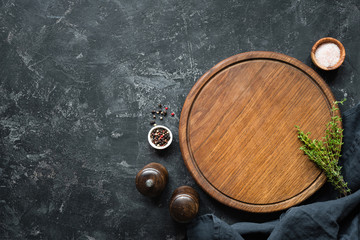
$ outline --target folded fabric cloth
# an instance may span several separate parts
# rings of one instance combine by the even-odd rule
[[[360,133],[360,104],[343,114],[344,142],[342,149],[342,156],[339,162],[343,165],[342,173],[349,186],[353,193],[349,196],[336,199],[336,191],[325,191],[315,199],[321,201],[291,208],[279,217],[281,218],[272,222],[259,223],[241,222],[231,225],[228,224],[211,214],[204,215],[197,218],[187,226],[187,236],[189,240],[240,240],[247,239],[247,236],[252,239],[268,239],[272,240],[291,239],[350,239],[360,239]]]

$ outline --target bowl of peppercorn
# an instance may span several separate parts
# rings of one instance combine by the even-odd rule
[[[161,125],[157,125],[150,129],[150,130],[148,134],[148,139],[149,143],[152,147],[156,149],[161,150],[166,148],[171,144],[173,137],[172,133],[169,128],[166,127]]]

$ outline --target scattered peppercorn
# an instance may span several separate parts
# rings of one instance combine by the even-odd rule
[[[155,124],[155,121],[150,121],[150,124],[153,125]]]
[[[159,116],[161,121],[162,120],[163,120],[166,115],[167,117],[167,111],[165,111],[169,109],[169,107],[164,106],[160,103],[159,105],[158,103],[159,110],[152,110],[151,112],[153,115],[153,119],[156,119],[156,115],[162,115],[160,116]],[[175,114],[173,111],[171,114],[172,118],[173,116],[174,118]],[[149,122],[155,126],[156,125],[155,123],[151,123],[154,121]]]

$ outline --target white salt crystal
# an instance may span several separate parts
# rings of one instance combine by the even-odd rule
[[[325,43],[323,44],[322,44],[316,49],[315,54],[316,61],[321,65],[328,68],[329,67],[331,67],[337,64],[340,59],[340,50],[338,46],[336,44],[332,43]]]

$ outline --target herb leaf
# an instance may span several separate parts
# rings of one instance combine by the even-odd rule
[[[348,187],[341,174],[341,166],[338,165],[338,161],[341,156],[341,147],[343,144],[343,129],[339,126],[341,126],[342,119],[334,113],[338,110],[337,104],[343,104],[346,99],[345,99],[341,101],[335,101],[331,110],[332,116],[330,122],[326,126],[325,137],[322,138],[322,140],[311,140],[309,136],[311,132],[305,133],[301,130],[299,126],[295,126],[298,132],[298,138],[304,143],[300,148],[309,158],[312,161],[322,170],[323,170],[327,178],[327,179],[342,196],[346,196],[352,192]]]

